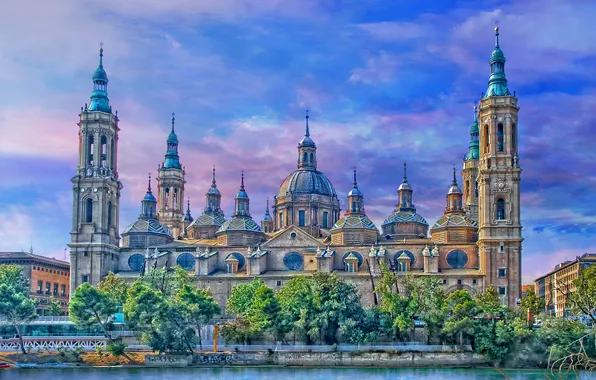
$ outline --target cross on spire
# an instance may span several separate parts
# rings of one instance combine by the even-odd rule
[[[452,184],[455,185],[457,185],[456,174],[456,169],[457,168],[453,167],[453,180]]]
[[[245,190],[244,185],[244,170],[242,170],[241,173],[241,190]]]
[[[151,173],[148,173],[148,192],[151,192]]]
[[[405,161],[404,164],[404,170],[403,181],[406,182],[407,182],[407,165]]]
[[[309,129],[309,111],[307,108],[306,113],[305,119],[306,121],[306,131],[305,136],[308,137],[310,136]]]
[[[174,133],[175,119],[175,113],[172,113],[172,117],[171,122],[172,127],[171,132]]]
[[[216,186],[215,171],[215,165],[213,166],[212,179],[212,186],[214,187]]]
[[[354,167],[353,172],[354,181],[353,182],[354,187],[357,187],[357,180],[356,171],[356,167]]]

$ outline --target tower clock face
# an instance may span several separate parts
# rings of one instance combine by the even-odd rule
[[[503,183],[502,181],[498,183],[498,188],[502,190],[503,189],[505,185],[504,182]]]

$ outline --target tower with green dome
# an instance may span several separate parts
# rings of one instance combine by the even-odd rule
[[[474,220],[478,220],[478,185],[477,181],[479,156],[479,132],[477,106],[474,106],[474,120],[470,128],[470,140],[468,152],[464,158],[462,174],[463,179],[465,204],[464,207],[467,216]]]
[[[485,275],[485,287],[494,285],[504,304],[515,305],[521,296],[521,246],[522,240],[520,214],[520,179],[521,171],[518,152],[518,98],[509,91],[505,73],[505,56],[499,45],[499,29],[495,28],[495,47],[490,59],[491,72],[486,95],[482,97],[478,113],[479,131],[478,198],[478,244],[480,265]]]
[[[171,125],[171,129],[166,142],[166,152],[165,159],[158,169],[158,209],[159,221],[165,225],[176,239],[183,234],[184,201],[185,171],[180,162],[178,150],[179,141],[175,132],[175,115],[172,113]]]
[[[99,53],[99,64],[92,78],[93,88],[89,105],[85,104],[79,115],[79,158],[75,176],[70,179],[73,185],[73,212],[70,247],[71,277],[71,291],[81,284],[87,282],[96,285],[107,273],[116,269],[119,253],[119,207],[122,185],[118,178],[117,151],[118,144],[119,120],[116,114],[112,113],[107,94],[108,77],[103,65],[103,46]]]

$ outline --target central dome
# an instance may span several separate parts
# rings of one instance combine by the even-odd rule
[[[336,192],[333,186],[327,177],[321,172],[314,170],[309,170],[299,169],[290,174],[282,183],[279,189],[278,198],[289,196],[291,194],[315,194],[329,196],[336,196]]]

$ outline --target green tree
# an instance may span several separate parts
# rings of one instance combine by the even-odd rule
[[[199,341],[200,348],[202,348],[201,328],[209,322],[216,314],[220,313],[220,309],[209,292],[205,290],[194,288],[188,285],[184,285],[180,290],[177,296],[181,302],[186,304],[189,312],[189,321],[195,328]]]
[[[545,299],[538,297],[533,288],[532,288],[527,291],[525,296],[521,300],[521,309],[525,312],[529,311],[534,317],[541,313],[545,311]]]
[[[9,324],[13,326],[19,339],[20,348],[22,353],[26,354],[22,337],[19,326],[36,318],[36,302],[29,298],[29,281],[23,276],[21,267],[14,265],[0,265],[0,318],[4,320]]]
[[[438,338],[445,321],[446,312],[445,308],[446,300],[445,292],[440,280],[436,278],[424,276],[415,277],[410,274],[406,276],[405,285],[408,291],[410,298],[408,308],[412,314],[424,322],[424,328],[429,342],[433,337]]]
[[[490,285],[483,294],[482,292],[476,296],[476,302],[483,316],[493,321],[502,316],[506,309],[503,305],[501,301],[498,293],[494,285]]]
[[[381,271],[382,275],[377,284],[376,292],[380,297],[380,309],[383,314],[381,321],[383,321],[383,328],[387,330],[392,329],[388,336],[392,339],[405,339],[414,327],[413,313],[410,308],[410,299],[407,293],[400,294],[399,289],[399,285],[396,274],[389,269],[385,263],[381,263]]]
[[[60,316],[62,313],[62,307],[59,301],[54,298],[55,297],[50,297],[49,301],[48,306],[45,310],[44,314],[47,316]]]
[[[99,326],[110,343],[115,342],[109,331],[109,327],[113,320],[113,315],[117,312],[117,307],[113,299],[107,294],[92,286],[88,283],[84,283],[77,288],[70,301],[69,308],[70,319],[79,327],[90,327],[95,325]]]
[[[463,345],[463,336],[473,336],[475,327],[475,318],[478,314],[479,310],[474,299],[468,290],[456,290],[448,296],[444,307],[447,317],[444,325],[443,332],[446,336],[455,338],[458,337],[460,345]]]
[[[128,289],[128,285],[122,278],[115,274],[110,271],[107,276],[98,284],[98,288],[100,292],[107,295],[117,306],[121,306],[125,304]]]
[[[297,333],[301,340],[308,344],[312,343],[311,335],[318,336],[318,330],[313,324],[316,313],[314,306],[314,297],[312,285],[312,278],[305,276],[297,276],[285,283],[280,289],[277,295],[280,307],[280,314],[277,323],[278,330],[282,333],[294,332],[294,341]]]
[[[569,294],[568,299],[572,306],[572,310],[574,313],[588,316],[595,325],[596,323],[596,265],[592,265],[581,272],[577,279],[574,280],[574,291],[568,292]]]

